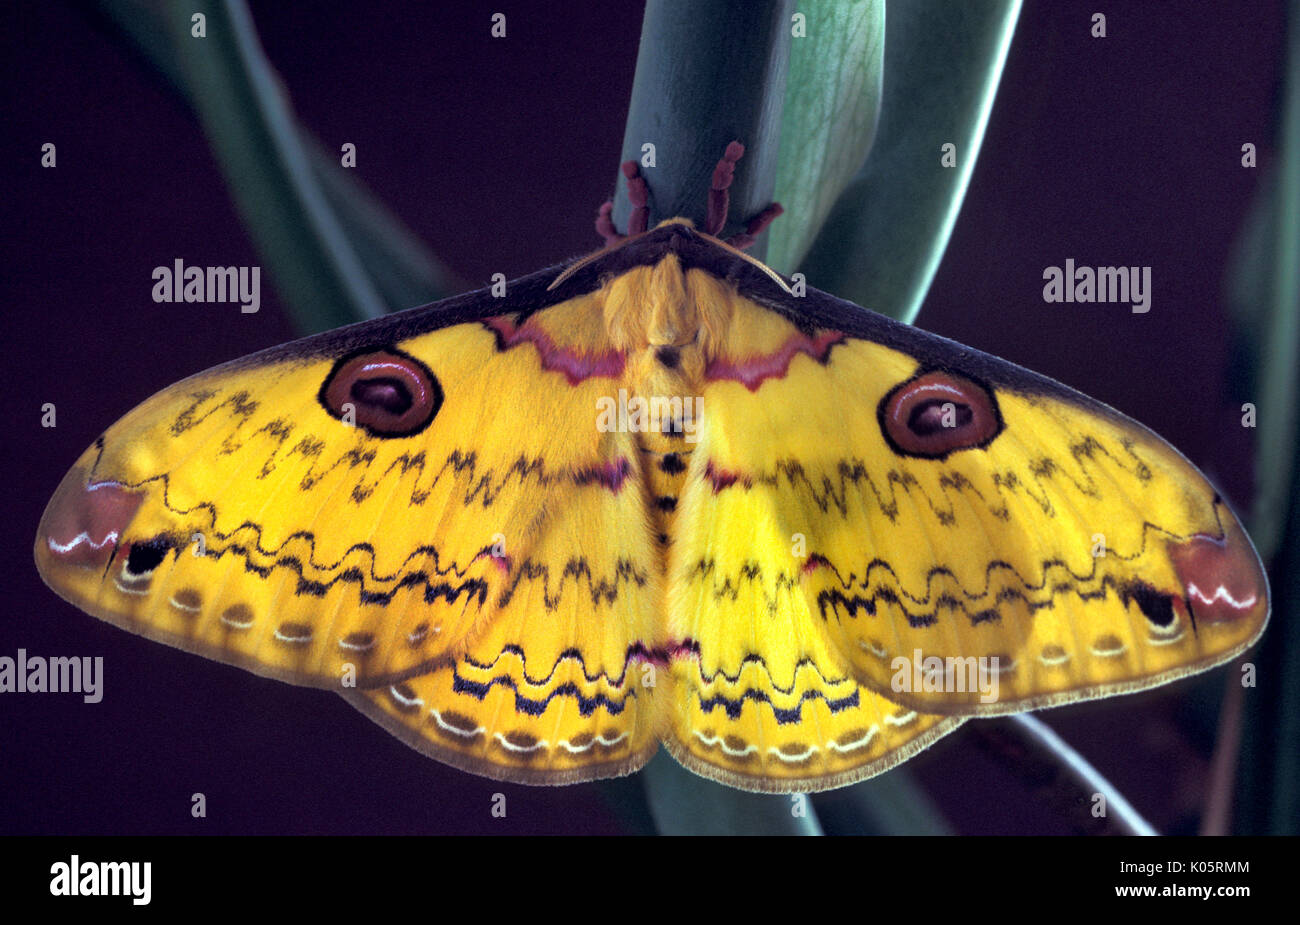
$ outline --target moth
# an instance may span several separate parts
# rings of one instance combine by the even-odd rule
[[[99,437],[60,483],[38,528],[35,562],[48,585],[75,606],[134,633],[287,682],[335,690],[382,727],[427,755],[474,774],[531,785],[566,784],[635,772],[662,746],[691,771],[742,789],[785,793],[839,787],[889,769],[974,717],[1010,713],[1149,688],[1226,662],[1257,640],[1269,616],[1267,577],[1243,527],[1205,477],[1164,440],[1116,411],[1045,377],[784,278],[741,250],[777,210],[756,217],[739,240],[723,241],[728,185],[743,148],[733,143],[717,168],[704,227],[678,217],[648,229],[645,182],[625,165],[635,209],[626,236],[614,232],[607,203],[596,223],[610,243],[594,255],[509,282],[502,298],[487,289],[276,347],[193,376],[146,401]]]

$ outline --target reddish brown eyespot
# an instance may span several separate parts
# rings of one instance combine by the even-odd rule
[[[444,394],[437,379],[427,366],[415,358],[394,349],[379,349],[345,357],[337,363],[321,387],[319,399],[323,407],[333,416],[362,428],[373,435],[383,437],[409,436],[423,431],[436,415],[444,400]]]
[[[954,373],[936,370],[922,373],[898,385],[883,398],[878,407],[878,417],[882,432],[892,449],[904,455],[941,459],[958,450],[985,446],[1001,432],[1003,423],[996,399],[988,388],[972,380]]]

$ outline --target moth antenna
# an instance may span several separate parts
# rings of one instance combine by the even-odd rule
[[[777,272],[761,261],[728,242],[714,237],[713,242],[718,246],[756,267],[770,278],[788,294],[794,296],[793,291],[787,283]]]
[[[548,285],[547,292],[556,289],[580,270],[592,262],[601,258],[622,246],[627,241],[627,236],[617,234],[605,247],[582,258],[570,265]]]

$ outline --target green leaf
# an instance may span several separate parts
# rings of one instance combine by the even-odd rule
[[[316,181],[389,311],[398,311],[449,297],[472,288],[456,278],[402,222],[397,216],[355,179],[352,172],[341,167],[337,155],[328,152],[310,135],[300,132]]]
[[[173,42],[189,44],[178,58],[198,115],[249,233],[275,272],[276,285],[304,328],[333,328],[360,318],[378,317],[387,310],[314,178],[285,94],[262,51],[249,13],[242,0],[197,0],[193,4],[170,7]],[[206,37],[192,36],[192,15],[206,16]]]
[[[792,0],[718,0],[688,3],[671,0],[648,0],[623,145],[623,159],[644,163],[645,145],[653,145],[654,165],[639,168],[650,189],[650,224],[681,215],[703,225],[713,169],[730,141],[739,140],[747,149],[730,190],[730,212],[723,238],[743,229],[744,222],[772,203],[791,35]],[[613,216],[616,227],[625,231],[631,211],[624,178],[619,174]],[[749,250],[761,259],[765,234]]]
[[[792,39],[781,130],[775,198],[788,208],[770,230],[767,263],[786,275],[797,268],[837,199],[862,165],[872,145],[879,116],[883,71],[886,5],[884,0],[807,0],[799,5],[806,33]]]
[[[830,12],[833,4],[815,0],[806,19],[810,38],[792,39],[793,3],[720,1],[688,3],[650,0],[647,7],[623,147],[623,159],[641,160],[643,143],[655,144],[656,165],[640,169],[650,189],[650,224],[679,214],[702,223],[713,169],[728,142],[739,139],[747,148],[730,191],[731,209],[724,236],[739,230],[747,220],[773,201],[784,126],[782,113],[788,97],[787,63],[792,41],[814,41],[817,28],[847,26],[858,9]],[[677,834],[816,834],[822,829],[811,803],[805,816],[794,816],[790,797],[752,794],[712,782],[687,771],[666,754],[657,755],[641,776],[659,832]],[[834,821],[836,832],[867,826],[892,833],[946,831],[947,827],[931,805],[902,777],[853,788],[849,798],[825,803],[833,811],[843,804],[845,817]],[[830,175],[852,169],[831,146],[866,147],[862,132],[841,133],[833,129],[823,134],[823,169]],[[841,98],[852,109],[851,78],[839,84],[836,68],[826,66],[822,100]],[[624,230],[631,208],[620,176],[613,217],[617,228]],[[806,60],[800,67],[809,85],[802,92],[811,93],[817,63]],[[860,31],[844,38],[847,47],[858,47],[871,36]],[[761,257],[766,235],[762,235],[749,252]],[[810,237],[816,230],[811,220],[803,233]],[[864,129],[871,120],[859,113]]]
[[[868,158],[837,202],[801,266],[811,285],[909,323],[919,310],[945,248],[971,176],[1019,12],[1020,0],[960,3],[949,0],[918,0],[889,5],[886,20],[883,89],[878,130]],[[941,166],[941,145],[955,144],[955,167]]]
[[[1266,825],[1256,830],[1263,835],[1300,835],[1300,752],[1295,745],[1300,739],[1300,669],[1295,654],[1300,651],[1300,499],[1292,497],[1289,504],[1289,529],[1274,561],[1272,589],[1275,626],[1256,665],[1260,672],[1270,671],[1269,683],[1254,691],[1256,707],[1265,697],[1269,697],[1264,715],[1266,722],[1256,722],[1254,729],[1268,743],[1261,756],[1267,760],[1272,786],[1254,798],[1264,797],[1267,802]],[[1250,756],[1243,766],[1254,769],[1256,756]],[[1300,479],[1300,463],[1292,469],[1292,479]]]
[[[1300,535],[1300,455],[1297,450],[1300,379],[1300,11],[1288,10],[1289,45],[1275,171],[1263,181],[1233,262],[1230,300],[1254,370],[1245,398],[1256,403],[1255,498],[1249,521],[1250,535],[1270,568],[1272,617],[1261,645],[1247,656],[1257,669],[1258,687],[1247,690],[1235,829],[1254,834],[1297,834],[1300,830],[1300,687]]]
[[[1255,498],[1250,520],[1252,537],[1264,558],[1271,558],[1280,543],[1293,493],[1292,469],[1297,447],[1297,393],[1300,383],[1297,371],[1300,364],[1300,62],[1292,56],[1277,171],[1265,187],[1268,205],[1263,217],[1264,236],[1257,244],[1260,258],[1256,263],[1255,289],[1247,296],[1252,304],[1262,307],[1262,317],[1256,322],[1258,359]],[[1292,49],[1300,48],[1300,14],[1292,16],[1292,29],[1298,33]]]
[[[337,155],[326,150],[310,133],[294,120],[292,126],[310,165],[309,181],[318,186],[388,311],[394,311],[441,299],[468,288],[451,274],[381,201],[366,188],[356,173],[342,168]],[[195,108],[193,89],[182,66],[180,52],[190,53],[196,40],[188,33],[188,19],[184,33],[176,36],[168,19],[169,4],[150,0],[103,0],[76,4],[132,50],[187,107]],[[295,315],[304,331],[320,330],[362,317],[355,315],[325,317],[314,302],[294,303]],[[290,270],[278,264],[279,250],[263,250],[263,259],[278,283]],[[283,227],[294,218],[292,210],[282,215],[267,215],[267,221]],[[254,233],[255,242],[262,244],[261,233]]]
[[[686,770],[661,749],[642,772],[646,785],[649,804],[659,833],[668,835],[823,835],[812,801],[807,796],[758,794],[738,790],[698,776]]]
[[[1233,399],[1256,405],[1257,425],[1255,430],[1256,478],[1254,503],[1249,517],[1250,535],[1264,561],[1272,559],[1282,541],[1292,482],[1292,466],[1296,448],[1297,365],[1300,361],[1300,295],[1297,291],[1297,279],[1300,275],[1300,252],[1288,251],[1290,247],[1300,248],[1300,216],[1289,211],[1300,202],[1293,187],[1300,167],[1282,159],[1262,180],[1237,238],[1230,264],[1228,297],[1238,356],[1234,357]]]
[[[826,835],[953,835],[953,831],[929,795],[916,780],[915,776],[907,766],[900,766],[877,776],[847,787],[816,794],[812,799]]]

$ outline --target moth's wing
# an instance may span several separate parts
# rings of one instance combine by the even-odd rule
[[[1246,649],[1261,633],[1268,615],[1267,584],[1259,559],[1235,517],[1200,473],[1160,437],[1101,404],[1010,364],[812,291],[802,298],[787,297],[760,278],[742,284],[729,344],[710,368],[699,440],[682,500],[669,577],[670,635],[696,639],[699,665],[679,659],[673,749],[734,774],[730,760],[691,742],[718,736],[718,677],[738,695],[737,675],[753,675],[742,717],[783,693],[800,661],[811,659],[822,673],[851,677],[890,701],[931,714],[997,714],[1146,688],[1221,663]],[[768,722],[729,751],[772,748]],[[933,669],[938,658],[948,679],[912,668]],[[769,775],[781,766],[768,759],[758,773]]]
[[[827,644],[804,606],[781,604],[770,614],[763,590],[755,585],[737,589],[704,577],[669,609],[681,631],[699,633],[697,654],[675,658],[664,744],[677,761],[698,774],[744,790],[778,793],[811,792],[841,787],[886,771],[922,750],[963,723],[966,717],[923,713],[886,698],[855,680],[848,662]],[[774,559],[757,550],[757,544],[740,569],[767,571]],[[738,543],[737,537],[717,537],[718,542]],[[725,553],[714,560],[719,565],[733,558]]]
[[[648,758],[655,747],[647,693],[627,691],[630,654],[654,645],[654,552],[639,490],[639,458],[628,435],[600,433],[595,426],[595,397],[607,393],[622,359],[605,348],[599,314],[582,294],[537,310],[552,272],[516,281],[503,301],[481,293],[297,342],[194,376],[145,402],[103,434],[61,483],[39,527],[35,558],[46,583],[73,604],[124,629],[268,676],[344,692],[375,690],[374,701],[354,698],[371,716],[420,706],[416,737],[429,736],[429,752],[483,772],[569,779],[623,772]],[[482,728],[484,735],[438,745],[438,730]],[[531,737],[548,747],[511,751]]]
[[[740,409],[726,382],[709,382],[701,396],[702,417],[673,526],[668,563],[668,637],[685,642],[674,653],[671,698],[663,703],[670,716],[664,744],[679,762],[700,774],[749,791],[806,792],[842,786],[888,770],[954,729],[965,719],[907,707],[864,685],[829,633],[802,584],[813,532],[800,539],[785,522],[790,504],[776,483],[728,492],[729,473],[719,467],[733,444],[763,448],[779,458],[791,453],[817,452],[826,437],[796,439],[785,423],[797,419],[806,403],[828,400],[815,390],[786,397],[781,408],[753,400]],[[793,327],[768,310],[747,311],[737,302],[726,350],[734,356],[748,343],[769,344],[768,356],[778,356]],[[725,289],[697,276],[688,289],[702,297],[730,298]],[[728,361],[724,355],[709,366],[709,377],[723,375]]]
[[[644,684],[646,657],[662,644],[656,637],[662,626],[657,604],[661,586],[655,550],[649,546],[638,479],[630,474],[617,492],[604,485],[557,493],[545,511],[535,512],[540,521],[535,537],[520,547],[521,561],[511,560],[508,579],[500,593],[487,601],[492,614],[451,659],[432,670],[383,687],[343,692],[345,697],[367,716],[421,752],[464,770],[520,783],[557,785],[625,774],[639,769],[659,747],[653,685]],[[618,440],[622,460],[638,458]]]

